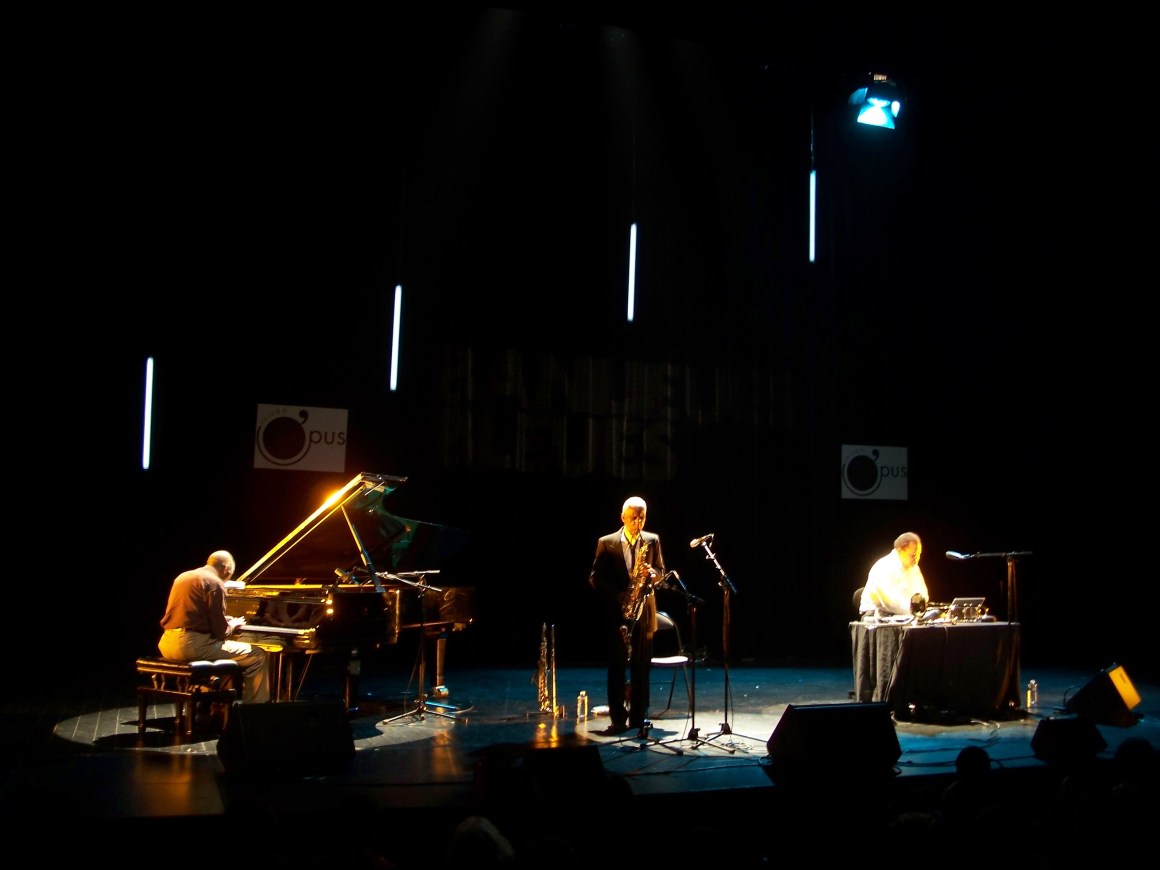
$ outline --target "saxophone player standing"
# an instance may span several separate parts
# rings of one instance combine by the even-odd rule
[[[648,507],[643,498],[632,495],[623,504],[620,516],[622,528],[598,539],[588,582],[598,595],[604,649],[608,664],[607,687],[610,724],[602,733],[608,735],[620,734],[637,728],[641,737],[646,737],[650,723],[646,718],[650,695],[649,676],[657,609],[652,584],[665,576],[664,562],[659,535],[643,531]]]

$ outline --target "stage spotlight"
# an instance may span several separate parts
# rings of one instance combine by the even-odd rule
[[[897,83],[883,73],[872,73],[869,83],[856,89],[850,94],[848,102],[855,110],[855,119],[857,123],[869,126],[892,130],[896,129],[898,119],[904,104],[904,96]]]

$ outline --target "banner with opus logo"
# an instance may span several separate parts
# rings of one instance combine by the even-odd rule
[[[258,404],[254,459],[254,468],[339,472],[345,471],[345,454],[348,413],[347,409],[317,408],[297,406]]]
[[[841,445],[841,499],[865,499],[908,500],[907,475],[907,448],[889,446]]]

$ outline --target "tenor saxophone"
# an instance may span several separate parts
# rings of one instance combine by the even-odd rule
[[[644,603],[651,590],[649,582],[652,572],[651,566],[647,563],[648,543],[642,536],[640,544],[637,549],[631,579],[631,586],[628,598],[621,613],[626,623],[620,625],[629,660],[632,656],[631,633],[642,614]]]

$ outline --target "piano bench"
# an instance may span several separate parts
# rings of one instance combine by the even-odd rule
[[[153,657],[137,658],[136,667],[140,677],[148,677],[148,682],[137,686],[138,712],[137,730],[139,735],[146,731],[147,711],[150,703],[173,703],[175,707],[175,734],[178,739],[192,736],[196,707],[208,704],[211,711],[219,715],[222,730],[226,726],[231,706],[238,696],[237,686],[241,671],[240,664],[231,659],[182,662]]]

